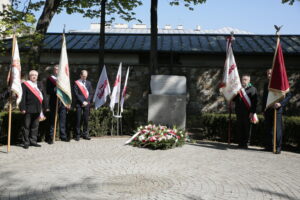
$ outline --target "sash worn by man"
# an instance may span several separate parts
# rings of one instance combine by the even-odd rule
[[[90,104],[93,97],[93,91],[92,87],[91,82],[87,80],[88,73],[86,70],[82,70],[80,75],[80,79],[75,81],[74,88],[75,99],[76,107],[76,135],[75,140],[79,142],[81,135],[83,139],[90,140],[88,128],[88,123],[90,107]],[[83,129],[81,132],[81,121],[83,121]]]
[[[235,105],[235,109],[237,120],[237,132],[239,137],[239,141],[238,141],[240,149],[241,148],[248,148],[251,133],[250,132],[251,121],[254,122],[257,120],[256,114],[257,100],[257,92],[256,88],[251,85],[250,80],[250,75],[243,75],[242,78],[242,88],[239,93],[234,99]]]
[[[38,86],[37,82],[38,76],[38,72],[32,69],[29,73],[29,80],[22,83],[22,91],[23,89],[22,99],[19,105],[21,111],[24,115],[24,120],[23,135],[22,140],[23,138],[23,144],[25,149],[28,149],[29,145],[37,147],[38,147],[42,146],[39,144],[37,144],[37,140],[39,124],[40,117],[44,117],[42,115],[42,110],[46,107],[44,102],[44,96],[46,95],[43,95],[42,87]]]

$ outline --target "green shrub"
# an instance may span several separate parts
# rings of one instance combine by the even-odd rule
[[[222,142],[228,142],[228,134],[229,114],[206,113],[198,117],[191,119],[198,120],[198,126],[201,127],[200,131],[195,136],[201,139],[205,139],[214,140]],[[284,129],[283,140],[283,145],[287,146],[289,145],[296,146],[300,147],[300,117],[293,117],[283,116]],[[265,136],[264,125],[264,119],[262,115],[258,115],[259,123],[252,125],[251,145],[263,146]],[[231,135],[231,142],[236,143],[238,138],[236,131],[236,118],[235,114],[232,114]],[[193,127],[196,125],[190,123],[188,129]]]

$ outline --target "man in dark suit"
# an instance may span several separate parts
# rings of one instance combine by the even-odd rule
[[[23,135],[22,140],[23,138],[23,144],[25,149],[28,149],[29,145],[36,147],[40,147],[41,145],[37,143],[37,139],[39,123],[40,119],[43,118],[42,110],[45,108],[44,97],[43,92],[40,85],[39,87],[37,83],[38,76],[38,72],[32,69],[29,73],[29,80],[22,83],[22,91],[23,89],[22,99],[19,105],[21,111],[24,115],[24,120]]]
[[[243,88],[237,95],[234,99],[235,105],[235,109],[237,120],[237,133],[239,137],[239,141],[238,141],[240,149],[241,148],[248,148],[251,132],[250,134],[251,128],[251,122],[256,114],[257,100],[257,92],[256,88],[251,85],[250,80],[250,75],[246,75],[248,74],[242,76],[242,86]]]
[[[80,136],[84,137],[83,138],[83,139],[90,140],[88,129],[88,123],[90,107],[90,104],[93,97],[93,91],[92,87],[91,82],[87,80],[88,73],[86,70],[82,70],[80,75],[80,79],[75,81],[74,88],[75,99],[76,109],[76,135],[75,140],[78,141],[80,140]],[[83,120],[83,129],[81,133],[81,123]]]
[[[276,150],[275,154],[279,154],[281,153],[281,149],[283,132],[283,127],[282,116],[285,107],[289,101],[291,97],[292,96],[290,92],[286,94],[285,98],[279,102],[274,104],[273,106],[266,109],[265,110],[269,91],[269,82],[271,78],[272,70],[273,69],[268,69],[267,72],[267,77],[269,81],[265,83],[264,88],[262,104],[262,107],[264,112],[264,116],[265,136],[265,150],[268,151],[272,151],[273,138],[274,124],[274,109],[276,109],[277,110],[276,115]]]
[[[50,120],[50,130],[48,135],[46,135],[46,142],[49,144],[53,144],[54,123],[55,119],[56,109],[56,103],[58,99],[58,109],[59,123],[60,137],[61,141],[68,142],[70,141],[67,137],[66,130],[66,121],[67,109],[60,100],[57,98],[56,93],[56,83],[57,79],[58,67],[56,64],[53,69],[53,75],[49,76],[46,83],[46,91],[49,96],[49,100]]]

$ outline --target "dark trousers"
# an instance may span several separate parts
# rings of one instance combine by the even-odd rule
[[[65,139],[67,138],[66,129],[66,120],[67,110],[65,106],[61,103],[59,103],[58,114],[58,119],[60,134],[60,139]],[[52,140],[53,138],[54,129],[55,113],[56,108],[55,106],[51,106],[50,109],[50,130],[49,134],[46,138],[46,140]]]
[[[76,137],[80,137],[81,135],[85,137],[89,136],[88,129],[88,124],[89,114],[90,108],[88,104],[86,107],[82,107],[78,105],[76,107]],[[83,126],[83,130],[81,133],[81,122]]]
[[[237,128],[238,140],[238,144],[241,146],[245,146],[249,144],[250,140],[250,125],[251,127],[249,116],[250,113],[248,112],[238,112],[236,113],[237,121]]]
[[[39,123],[39,117],[40,113],[26,113],[24,116],[24,120],[23,135],[22,140],[23,138],[23,144],[26,145],[35,144],[37,143],[37,139]]]
[[[264,114],[265,119],[264,123],[265,129],[265,147],[271,149],[272,149],[273,143],[274,122],[274,109],[268,109]],[[281,151],[283,131],[282,130],[283,125],[282,118],[282,112],[277,112],[276,117],[276,144],[277,150]]]

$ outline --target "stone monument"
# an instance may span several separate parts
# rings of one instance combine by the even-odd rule
[[[150,85],[151,89],[151,93],[148,98],[149,98],[148,115],[148,121],[157,124],[166,125],[170,127],[174,125],[179,128],[185,129],[186,121],[186,77],[182,76],[164,75],[151,75],[151,81]]]

